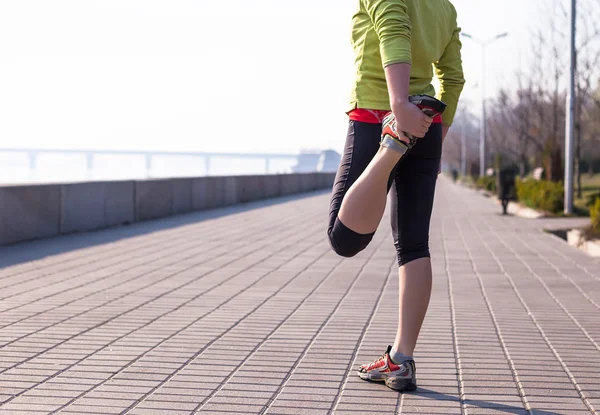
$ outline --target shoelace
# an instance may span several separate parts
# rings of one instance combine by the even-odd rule
[[[371,363],[367,366],[367,370],[370,370],[374,368],[378,367],[377,364],[384,361],[385,357],[385,356],[378,359]]]

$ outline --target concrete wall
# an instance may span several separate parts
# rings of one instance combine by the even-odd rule
[[[191,178],[135,181],[101,182],[44,185],[0,186],[0,245],[76,232],[89,231],[136,222],[271,198],[331,188],[335,173],[308,173],[302,174]]]

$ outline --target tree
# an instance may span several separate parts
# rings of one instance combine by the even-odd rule
[[[568,66],[567,41],[568,14],[565,7],[566,1],[555,0],[546,4],[540,13],[542,26],[532,30],[531,56],[532,62],[530,67],[521,68],[515,75],[515,90],[501,90],[490,107],[488,120],[490,148],[493,152],[502,153],[505,159],[518,163],[522,175],[526,173],[528,164],[543,165],[546,179],[559,182],[563,177],[563,163],[566,104],[566,74]],[[600,135],[600,90],[598,84],[600,69],[600,0],[579,0],[579,33],[577,41],[579,68],[577,72],[576,131],[576,169],[579,189],[581,185],[581,158],[592,159],[599,156],[600,151],[595,143]]]
[[[462,141],[464,133],[466,144],[466,157],[467,175],[471,174],[479,168],[479,128],[477,119],[473,114],[468,111],[469,103],[462,99],[460,104],[459,111],[453,126],[445,140],[443,148],[443,158],[444,162],[459,170],[461,166],[462,148]]]

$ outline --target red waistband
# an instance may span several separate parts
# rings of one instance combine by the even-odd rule
[[[383,118],[391,111],[383,110],[374,110],[358,108],[353,110],[348,113],[350,120],[362,122],[366,123],[379,124],[383,123]],[[439,115],[434,118],[433,123],[438,124],[442,124],[442,117],[443,116]]]

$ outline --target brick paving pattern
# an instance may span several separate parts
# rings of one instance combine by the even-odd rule
[[[500,207],[473,192],[443,180],[439,182],[431,234],[434,275],[433,296],[416,354],[419,391],[401,395],[381,385],[362,381],[354,374],[359,365],[380,356],[395,335],[398,277],[389,223],[386,219],[368,249],[353,259],[341,259],[331,252],[325,237],[328,201],[326,194],[219,210],[99,232],[0,248],[0,414],[264,414],[596,414],[600,409],[600,262],[542,231],[544,227],[567,227],[573,219],[533,220],[499,216]]]

